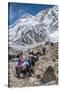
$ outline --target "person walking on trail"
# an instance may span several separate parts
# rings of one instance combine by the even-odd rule
[[[43,47],[43,55],[45,55],[46,49],[47,48]]]

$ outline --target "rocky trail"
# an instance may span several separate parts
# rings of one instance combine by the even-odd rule
[[[20,78],[18,79],[15,75],[15,67],[16,61],[15,63],[16,58],[13,59],[15,60],[10,60],[8,64],[10,65],[8,65],[9,69],[9,73],[8,74],[9,78],[8,76],[9,82],[9,87],[25,87],[34,86],[49,85],[57,85],[58,83],[58,44],[56,43],[53,45],[49,44],[43,45],[47,48],[46,49],[45,55],[43,55],[39,56],[39,60],[35,63],[35,65],[33,69],[34,69],[34,75],[33,73],[31,77],[23,78],[24,79]],[[41,50],[41,47],[39,46],[35,48]],[[26,56],[26,51],[25,54]]]

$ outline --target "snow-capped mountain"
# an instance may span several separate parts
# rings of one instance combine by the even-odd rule
[[[59,7],[55,6],[54,7],[49,9],[43,10],[38,13],[34,16],[31,15],[27,13],[25,14],[21,17],[15,22],[10,26],[9,31],[9,45],[15,47],[19,47],[20,49],[21,46],[25,46],[25,45],[29,47],[29,45],[34,45],[38,44],[42,42],[50,41],[53,42],[57,42],[58,40],[58,8]]]

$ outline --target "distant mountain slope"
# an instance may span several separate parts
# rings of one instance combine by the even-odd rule
[[[12,47],[18,48],[16,47],[21,48],[19,47],[24,46],[26,49],[26,45],[36,45],[42,42],[50,41],[53,42],[58,42],[58,8],[59,7],[55,6],[54,7],[49,9],[43,10],[38,13],[34,16],[31,15],[27,13],[25,14],[14,23],[10,26],[9,33],[9,45]]]

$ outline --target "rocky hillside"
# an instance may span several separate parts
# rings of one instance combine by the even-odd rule
[[[20,76],[19,80],[15,75],[15,67],[16,61],[15,63],[16,57],[11,59],[9,62],[9,87],[24,87],[28,86],[26,87],[30,86],[34,86],[47,85],[54,85],[58,84],[58,43],[53,44],[47,43],[45,44],[40,46],[40,45],[36,47],[35,46],[35,51],[36,49],[41,51],[42,54],[42,47],[44,46],[46,49],[45,55],[41,55],[39,56],[39,60],[36,62],[34,68],[33,66],[34,74],[33,73],[31,77],[21,78]],[[28,52],[29,51],[25,52],[24,56],[26,56],[27,55],[28,57]]]

